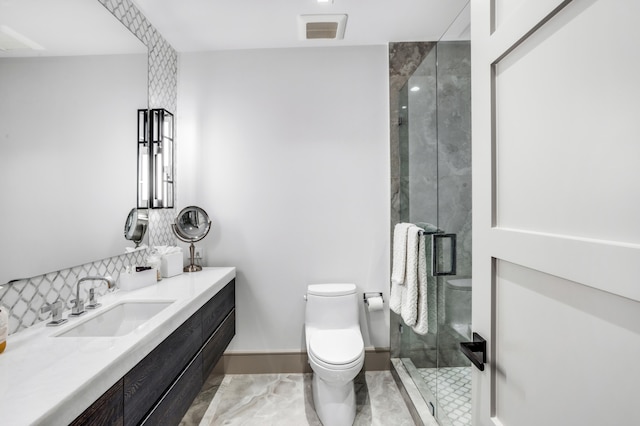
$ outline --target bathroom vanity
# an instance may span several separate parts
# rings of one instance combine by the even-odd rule
[[[101,298],[102,307],[60,327],[45,327],[43,323],[9,337],[7,350],[0,358],[0,411],[6,424],[178,424],[235,333],[235,268],[206,268],[200,272],[180,275],[138,290],[127,292],[120,291]],[[122,305],[140,306],[145,303],[162,304],[162,309],[127,334],[111,336],[88,336],[96,333],[79,324],[96,322],[96,317]]]

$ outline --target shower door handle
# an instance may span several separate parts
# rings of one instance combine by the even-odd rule
[[[486,340],[478,334],[474,332],[473,335],[473,342],[460,342],[460,348],[462,352],[480,371],[484,371],[484,364],[486,361]]]
[[[432,276],[443,276],[456,275],[456,234],[451,234],[437,233],[432,235]],[[439,246],[440,248],[439,240],[449,239],[451,244],[450,249],[450,269],[447,271],[441,271],[439,268]]]

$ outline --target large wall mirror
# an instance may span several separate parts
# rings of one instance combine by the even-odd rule
[[[136,110],[147,107],[147,48],[97,0],[19,0],[0,3],[0,284],[16,279],[26,278],[75,266],[124,253],[126,246],[133,246],[123,235],[124,222],[130,209],[136,205]]]

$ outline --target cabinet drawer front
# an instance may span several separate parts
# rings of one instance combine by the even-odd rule
[[[138,423],[149,411],[191,360],[201,347],[202,320],[200,311],[191,317],[129,372],[124,376],[124,425],[133,425]]]
[[[196,397],[201,389],[203,384],[202,375],[202,355],[198,355],[193,361],[166,394],[158,403],[144,420],[141,424],[150,426],[163,425],[178,425]]]
[[[205,345],[202,352],[203,358],[203,380],[206,380],[220,358],[222,354],[229,344],[235,334],[235,309],[233,309],[228,315],[212,337]]]
[[[202,343],[206,342],[211,335],[218,327],[222,321],[226,318],[228,314],[235,306],[235,279],[233,279],[217,294],[201,308],[203,322]]]
[[[85,425],[89,426],[94,425],[111,425],[118,426],[123,425],[123,380],[121,379],[71,423],[71,426],[76,426]]]

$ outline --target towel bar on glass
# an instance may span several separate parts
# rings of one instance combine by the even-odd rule
[[[442,234],[443,232],[442,230],[432,231],[419,230],[419,235],[427,235]]]

